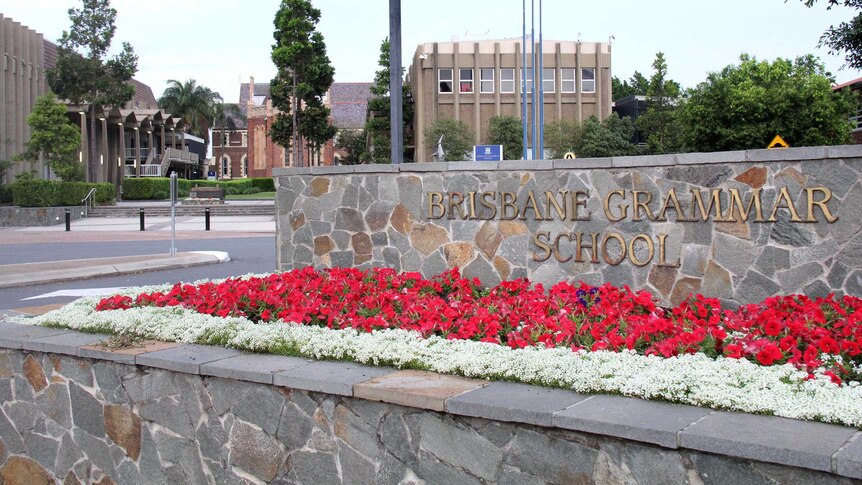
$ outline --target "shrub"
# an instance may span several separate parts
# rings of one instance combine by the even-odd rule
[[[123,200],[163,200],[169,198],[170,194],[170,178],[149,177],[151,178],[128,178],[123,180]],[[193,183],[199,186],[201,181],[190,181],[186,179],[178,179],[178,197],[183,197],[184,191],[186,196]]]
[[[242,191],[242,194],[247,195],[259,193],[263,192],[260,188],[256,187],[251,187]]]
[[[41,180],[17,181],[11,185],[12,193],[12,200],[14,204],[23,207],[75,206],[82,205],[82,201],[88,194],[91,189],[96,188],[95,199],[98,204],[109,203],[115,199],[114,186],[110,183],[102,183],[68,182]]]
[[[253,187],[260,189],[260,192],[275,192],[274,178],[254,178],[250,179]]]
[[[12,202],[12,195],[11,188],[4,184],[0,184],[0,204],[7,204]]]

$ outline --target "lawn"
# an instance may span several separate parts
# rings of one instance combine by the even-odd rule
[[[258,192],[260,193],[248,194],[242,194],[226,195],[225,198],[227,200],[274,200],[275,196],[275,192]]]

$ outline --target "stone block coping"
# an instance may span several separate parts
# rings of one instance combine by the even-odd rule
[[[106,336],[65,330],[0,322],[0,347],[28,352],[46,352],[120,362],[181,372],[247,381],[384,402],[458,415],[565,429],[654,444],[666,448],[695,450],[762,462],[829,472],[841,476],[862,480],[862,432],[850,427],[649,401],[618,396],[581,394],[570,391],[503,382],[489,382],[427,372],[366,366],[347,362],[316,361],[302,358],[248,353],[221,347],[148,341],[129,349],[110,349],[97,344]]]
[[[470,161],[448,162],[404,163],[396,166],[382,164],[284,168],[273,169],[273,176],[316,175],[329,175],[363,173],[388,173],[474,171],[509,170],[523,170],[538,171],[566,169],[621,168],[632,168],[677,165],[703,165],[737,163],[767,163],[777,161],[797,161],[854,158],[862,158],[862,145],[843,145],[839,146],[802,147],[779,149],[765,149],[702,153],[692,153],[596,158],[586,158],[570,160],[540,160],[536,161],[510,160],[498,162],[474,162]]]

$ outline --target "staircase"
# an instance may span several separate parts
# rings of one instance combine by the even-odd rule
[[[275,205],[214,205],[209,206],[211,217],[232,216],[275,216]],[[99,206],[89,210],[88,217],[99,217],[126,218],[139,216],[139,207],[127,206],[118,207],[114,206]],[[205,205],[178,205],[176,207],[176,215],[184,217],[203,217],[205,212]],[[170,205],[144,207],[145,217],[166,217],[171,215]]]

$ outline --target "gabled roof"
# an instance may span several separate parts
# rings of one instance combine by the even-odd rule
[[[372,97],[371,90],[372,83],[332,83],[329,92],[329,98],[331,113],[331,124],[340,129],[361,129],[365,123],[368,100]]]
[[[254,83],[254,97],[263,96],[262,102],[255,103],[261,105],[265,104],[266,100],[270,99],[270,83]],[[239,107],[243,113],[246,113],[247,107],[249,100],[249,83],[241,83],[240,86]]]

